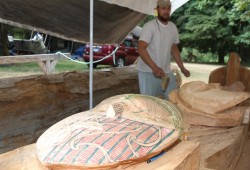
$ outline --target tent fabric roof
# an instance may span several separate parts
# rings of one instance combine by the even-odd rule
[[[89,12],[90,0],[16,0],[4,0],[0,2],[0,22],[11,25],[32,30],[32,29],[61,38],[81,42],[89,42]],[[140,21],[147,16],[143,14],[130,9],[107,3],[100,1],[94,1],[94,43],[120,43],[126,36]]]
[[[142,13],[149,15],[154,15],[154,8],[155,10],[157,0],[101,0],[108,3],[115,4],[124,7],[126,7],[139,12]],[[172,5],[172,9],[171,11],[172,13],[177,9],[190,0],[170,0]]]
[[[32,30],[34,30],[61,38],[79,42],[89,42],[89,24],[90,0],[0,0],[0,22],[11,25]],[[128,33],[142,20],[146,17],[146,14],[153,14],[156,4],[156,0],[94,0],[94,43],[121,43]],[[189,0],[172,0],[172,12]]]

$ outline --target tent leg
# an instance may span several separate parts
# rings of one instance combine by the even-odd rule
[[[93,107],[93,20],[94,20],[93,16],[93,12],[94,8],[93,9],[94,1],[92,0],[90,0],[90,57],[89,74],[89,109],[92,109]]]

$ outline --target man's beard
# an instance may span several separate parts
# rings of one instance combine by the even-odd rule
[[[169,21],[169,17],[166,18],[161,16],[158,16],[158,19],[162,22],[168,22]]]

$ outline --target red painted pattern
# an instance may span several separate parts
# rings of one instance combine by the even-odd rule
[[[153,150],[156,145],[148,146],[140,145],[132,140],[128,140],[129,136],[135,137],[136,141],[142,143],[149,144],[159,139],[159,132],[161,136],[160,142],[156,143],[159,145],[174,130],[161,127],[159,127],[140,122],[122,118],[123,119],[113,118],[108,118],[104,119],[98,122],[103,126],[103,130],[91,129],[80,128],[72,132],[71,137],[66,142],[56,145],[47,155],[44,159],[44,163],[55,164],[81,164],[85,165],[98,164],[106,164],[106,163],[122,161],[133,158],[141,157],[146,155],[153,151]],[[99,145],[105,152],[105,153],[99,148],[89,144]],[[107,154],[109,158],[105,157],[105,154]],[[132,151],[133,149],[137,156]],[[131,145],[132,149],[128,146]]]

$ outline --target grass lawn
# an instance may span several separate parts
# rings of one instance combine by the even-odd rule
[[[17,64],[4,66],[0,66],[0,78],[11,77],[15,77],[31,75],[36,75],[43,74],[40,69],[37,63],[25,63],[21,64]],[[199,64],[188,63],[185,63],[185,65],[191,72],[191,77],[187,78],[183,76],[182,75],[183,83],[190,81],[200,80],[203,81],[207,82],[208,80],[209,73],[213,70],[219,67],[222,67],[219,65]],[[68,60],[60,60],[56,66],[56,70],[55,73],[65,72],[72,71],[87,71],[88,69],[87,65],[80,64],[72,62]],[[97,67],[100,68],[106,68],[111,66],[105,66],[101,65]],[[175,62],[172,64],[176,66]]]
[[[39,74],[40,70],[40,69],[37,63],[23,63],[21,64],[17,64],[2,66],[0,66],[0,71],[7,72],[38,72]],[[56,66],[56,71],[59,72],[67,71],[80,70],[86,70],[88,68],[87,65],[80,64],[72,62],[68,60],[60,60]]]
[[[23,63],[21,64],[4,65],[0,65],[0,78],[10,77],[14,77],[30,75],[36,75],[43,74],[39,67],[37,63]],[[60,60],[56,66],[55,73],[65,72],[72,71],[84,71],[88,70],[88,66],[86,65],[75,63],[68,60]],[[99,68],[110,67],[101,65],[97,67]]]

